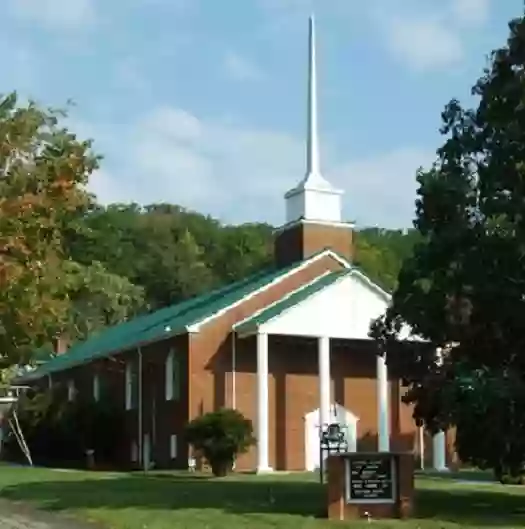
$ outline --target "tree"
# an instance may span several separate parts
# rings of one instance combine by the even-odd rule
[[[502,473],[519,474],[525,461],[523,421],[525,370],[525,139],[525,18],[512,20],[507,45],[493,52],[489,66],[473,88],[478,104],[476,108],[464,109],[457,100],[452,100],[444,109],[442,133],[446,138],[432,169],[418,172],[419,185],[415,226],[421,237],[412,256],[404,262],[391,307],[383,318],[373,325],[372,334],[404,375],[409,388],[406,400],[415,403],[415,417],[434,430],[455,424],[463,458],[483,464]],[[429,346],[399,352],[398,333],[403,323],[410,325],[413,333],[427,340]],[[485,427],[482,444],[480,440],[480,423]],[[471,418],[481,418],[480,409],[485,415],[482,424]],[[443,354],[438,358],[438,347]],[[503,423],[500,415],[505,410]]]
[[[100,262],[95,261],[90,265],[82,265],[73,261],[65,261],[64,270],[70,282],[68,286],[70,305],[67,320],[62,332],[71,339],[85,339],[91,334],[98,331],[107,326],[111,326],[134,317],[140,311],[145,308],[144,291],[142,287],[134,285],[126,278],[108,272]]]
[[[0,349],[4,363],[11,364],[27,361],[33,348],[47,343],[66,317],[69,304],[66,275],[63,268],[64,259],[63,234],[66,229],[74,229],[75,220],[89,205],[91,199],[85,189],[90,174],[98,166],[98,158],[91,152],[91,141],[79,141],[74,134],[59,126],[59,119],[64,114],[57,111],[41,109],[34,102],[19,106],[16,92],[0,98]]]
[[[414,229],[405,231],[374,228],[365,228],[358,231],[355,236],[354,260],[356,265],[362,268],[370,278],[389,291],[395,289],[402,264],[411,254],[414,246],[419,239],[419,233]]]
[[[109,272],[125,277],[132,283],[144,287],[148,303],[155,308],[175,303],[214,287],[243,278],[271,263],[272,227],[265,225],[222,226],[217,220],[172,204],[158,204],[146,206],[114,204],[104,208],[99,206],[91,210],[83,219],[83,231],[68,234],[67,243],[72,259],[85,265],[95,261],[100,261]]]

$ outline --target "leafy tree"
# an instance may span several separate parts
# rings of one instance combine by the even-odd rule
[[[92,260],[99,261],[112,273],[125,277],[132,283],[144,287],[148,304],[156,308],[171,304],[203,292],[210,288],[239,279],[267,265],[271,259],[272,238],[271,227],[263,225],[222,226],[215,219],[169,204],[158,204],[146,206],[113,204],[106,208],[96,207],[85,216],[82,231],[72,233],[68,240],[68,246],[72,259],[87,266]]]
[[[91,142],[78,140],[74,134],[59,126],[60,112],[42,109],[33,103],[19,106],[16,92],[0,98],[0,349],[5,365],[28,361],[31,349],[48,341],[66,317],[69,304],[64,268],[63,234],[66,228],[73,229],[75,217],[89,206],[90,198],[84,189],[89,176],[96,167],[99,159],[91,152]]]
[[[271,265],[273,261],[273,228],[266,224],[244,224],[237,226],[225,226],[221,229],[215,249],[215,254],[210,256],[213,263],[213,270],[222,283],[232,282],[240,279]]]
[[[144,291],[142,287],[134,285],[126,278],[108,272],[99,261],[94,261],[90,266],[82,265],[72,261],[66,261],[63,266],[69,280],[68,288],[70,303],[67,320],[63,333],[71,339],[86,339],[90,334],[107,326],[111,326],[134,317],[140,311],[145,308]]]
[[[358,231],[355,236],[355,264],[363,269],[368,276],[388,291],[395,289],[399,272],[403,263],[412,253],[413,247],[419,239],[419,233],[413,229],[405,231],[374,228],[365,228]]]
[[[67,252],[71,259],[81,264],[88,266],[95,261],[101,262],[108,271],[114,274],[125,277],[134,282],[137,259],[141,258],[135,246],[137,220],[142,208],[136,204],[122,204],[116,203],[105,207],[96,204],[82,218],[81,229],[67,232],[66,241]]]
[[[215,476],[222,477],[228,474],[232,469],[235,459],[238,455],[246,452],[255,442],[252,422],[244,417],[238,410],[230,409],[222,409],[215,412],[209,412],[192,420],[186,427],[186,437],[188,442],[208,461]]]
[[[384,318],[373,326],[372,333],[386,350],[391,362],[397,362],[409,386],[407,400],[415,403],[415,416],[434,430],[456,424],[462,457],[479,462],[502,473],[519,474],[525,460],[525,446],[522,440],[525,373],[525,265],[525,77],[525,18],[512,20],[507,45],[493,52],[489,66],[472,89],[478,103],[476,108],[464,109],[457,100],[452,100],[444,109],[442,132],[446,137],[433,168],[418,173],[419,186],[415,226],[421,237],[412,256],[404,262],[391,307]],[[413,333],[427,339],[429,346],[399,354],[400,346],[397,338],[402,322],[409,323]],[[436,348],[441,348],[442,354],[439,359]],[[481,439],[481,425],[486,429]]]

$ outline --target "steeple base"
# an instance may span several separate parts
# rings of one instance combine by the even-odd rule
[[[325,249],[330,249],[351,262],[353,255],[353,225],[346,223],[334,223],[300,220],[288,224],[276,230],[274,246],[275,252],[275,259],[277,266],[283,267],[305,259]]]

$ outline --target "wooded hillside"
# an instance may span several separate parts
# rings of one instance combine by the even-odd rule
[[[262,268],[273,265],[273,227],[266,224],[223,225],[215,219],[171,204],[159,204],[146,206],[114,204],[107,207],[97,207],[85,217],[86,228],[81,235],[77,234],[68,241],[70,255],[77,262],[87,265],[94,261],[101,262],[109,272],[128,279],[131,283],[143,287],[147,304],[152,308],[166,306],[220,285],[237,280]],[[358,230],[355,237],[355,264],[389,291],[395,287],[399,270],[404,259],[409,256],[417,238],[417,233],[374,228]]]

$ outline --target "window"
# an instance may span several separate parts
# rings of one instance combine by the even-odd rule
[[[180,357],[176,354],[174,350],[171,350],[166,358],[165,369],[166,381],[165,379],[166,400],[178,400],[180,397]]]
[[[93,398],[97,403],[100,399],[100,375],[98,374],[94,374],[93,379]]]
[[[132,441],[131,446],[131,462],[136,463],[138,460],[138,446],[136,441]]]
[[[138,402],[138,368],[136,360],[129,360],[126,364],[125,377],[126,405],[126,410],[136,409]]]
[[[68,401],[72,402],[75,398],[76,391],[75,387],[75,383],[74,380],[70,379],[69,381],[68,379]]]
[[[177,457],[177,435],[173,434],[170,437],[170,458],[172,459],[176,459]]]

